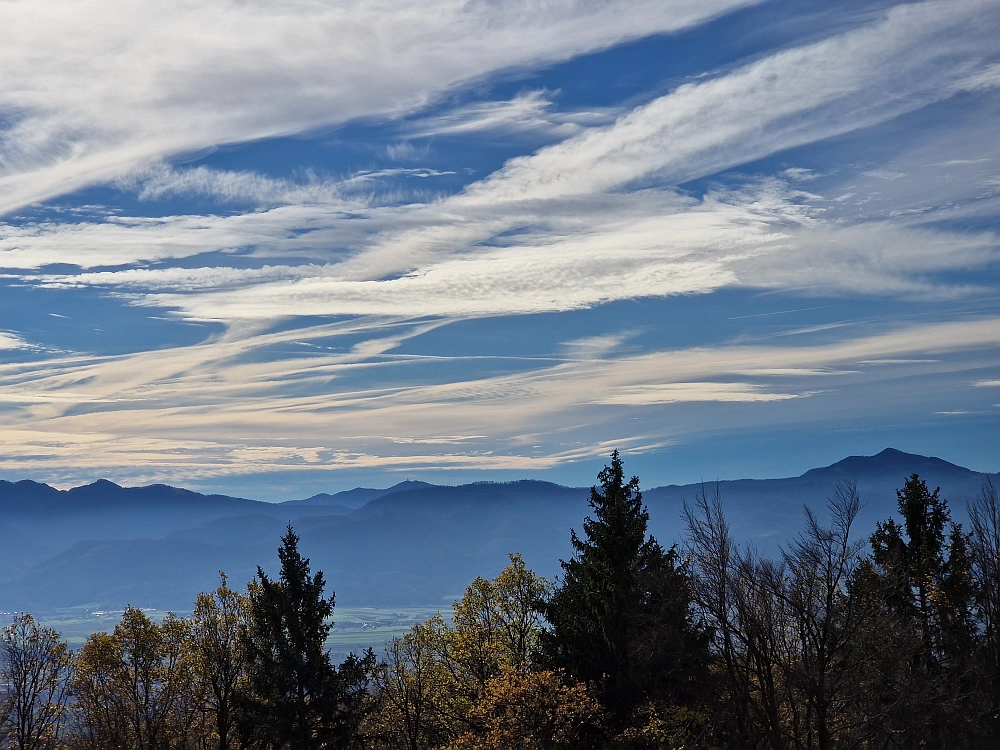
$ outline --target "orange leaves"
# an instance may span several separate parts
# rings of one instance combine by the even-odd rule
[[[602,735],[603,710],[586,685],[570,683],[562,671],[526,671],[505,667],[499,676],[488,681],[479,700],[474,707],[470,718],[478,726],[476,731],[468,731],[448,746],[448,750],[504,750],[517,747],[526,750],[547,750],[551,748],[586,748],[594,746]]]

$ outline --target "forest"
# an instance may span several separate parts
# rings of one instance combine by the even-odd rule
[[[298,549],[299,539],[290,525],[279,546],[280,574],[272,579],[261,568],[243,591],[232,588],[223,572],[216,590],[198,595],[191,615],[154,620],[130,606],[112,632],[94,634],[76,651],[28,614],[18,614],[0,632],[0,748],[130,750],[314,750],[340,748],[383,750],[619,749],[626,750],[901,748],[994,748],[1000,746],[1000,499],[988,477],[968,510],[968,528],[954,521],[946,499],[914,473],[897,489],[898,513],[862,536],[854,525],[863,500],[849,477],[839,482],[823,510],[805,509],[801,532],[777,554],[766,555],[735,539],[718,492],[705,491],[683,511],[688,533],[680,543],[667,549],[646,531],[649,518],[636,477],[628,478],[617,450],[591,490],[589,515],[571,536],[574,553],[555,582],[534,574],[516,552],[498,577],[474,579],[448,615],[439,614],[386,644],[381,654],[370,650],[334,664],[325,646],[334,613],[334,593]]]

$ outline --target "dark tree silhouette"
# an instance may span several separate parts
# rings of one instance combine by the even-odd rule
[[[249,588],[249,620],[243,637],[248,666],[248,689],[243,698],[241,727],[244,738],[253,744],[290,750],[309,750],[347,746],[359,720],[359,709],[364,700],[365,665],[374,660],[369,653],[364,660],[351,656],[338,670],[331,662],[324,645],[331,626],[326,621],[333,612],[334,595],[324,599],[325,582],[321,571],[311,576],[308,558],[302,557],[298,550],[299,538],[289,526],[278,552],[281,563],[280,580],[271,580],[259,566],[257,579]]]
[[[897,493],[902,526],[891,519],[880,523],[871,537],[872,559],[859,569],[854,588],[866,598],[878,601],[883,613],[872,630],[859,640],[859,647],[867,651],[871,662],[881,664],[871,680],[859,680],[860,684],[880,686],[863,698],[874,728],[911,745],[933,748],[963,747],[975,731],[973,717],[982,712],[977,707],[977,668],[972,662],[972,644],[976,637],[975,600],[969,539],[958,524],[952,523],[947,503],[937,488],[931,493],[925,482],[913,473]]]
[[[600,687],[605,706],[621,721],[643,702],[660,699],[682,704],[691,698],[692,688],[706,660],[707,639],[692,623],[690,613],[691,596],[687,571],[678,564],[675,548],[665,551],[653,537],[646,535],[649,514],[642,501],[638,476],[626,482],[621,458],[616,450],[598,478],[602,488],[592,487],[590,503],[594,515],[583,522],[584,539],[571,531],[574,558],[562,562],[563,580],[542,610],[551,627],[542,635],[542,660],[582,681],[592,681]]]

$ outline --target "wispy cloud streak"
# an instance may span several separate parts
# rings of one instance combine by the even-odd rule
[[[378,208],[345,198],[344,187],[331,183],[305,184],[203,169],[155,172],[140,184],[147,195],[184,190],[291,205],[240,216],[110,220],[102,225],[46,225],[21,229],[6,227],[0,241],[0,265],[15,269],[68,261],[85,266],[125,264],[237,249],[272,258],[289,255],[320,260],[313,274],[231,272],[227,288],[240,280],[252,286],[218,293],[193,280],[175,296],[162,287],[177,275],[125,272],[120,282],[134,286],[144,279],[158,292],[149,301],[179,308],[192,316],[223,319],[303,314],[484,315],[566,309],[630,296],[701,292],[732,284],[809,286],[900,293],[934,293],[934,284],[920,275],[939,270],[976,267],[995,260],[996,237],[990,232],[971,234],[924,226],[927,216],[884,216],[882,222],[848,225],[822,220],[834,204],[773,180],[691,201],[668,188],[621,190],[654,178],[667,183],[691,178],[786,148],[878,122],[943,98],[983,76],[999,14],[986,12],[997,3],[977,1],[897,6],[879,23],[800,48],[783,51],[712,81],[684,86],[603,127],[595,127],[530,156],[520,157],[458,195],[431,203]],[[114,283],[114,276],[81,276],[75,283]],[[205,277],[222,280],[229,271],[209,268]],[[810,248],[831,247],[818,259]],[[503,235],[517,228],[516,240]]]
[[[9,417],[0,433],[3,470],[41,470],[52,460],[88,471],[148,480],[178,473],[192,478],[302,468],[444,467],[538,469],[600,454],[623,414],[642,414],[640,429],[618,437],[621,448],[660,445],[721,423],[764,424],[788,420],[791,414],[773,409],[777,403],[807,402],[813,405],[795,412],[795,419],[821,419],[857,409],[859,393],[882,388],[886,398],[864,404],[869,417],[896,412],[901,404],[890,395],[896,382],[945,371],[968,372],[985,366],[1000,343],[1000,318],[921,326],[809,346],[737,345],[670,350],[606,359],[573,359],[515,375],[368,388],[338,387],[338,377],[363,367],[373,371],[399,365],[392,349],[420,330],[401,328],[397,336],[374,337],[345,354],[258,360],[250,354],[277,344],[360,331],[364,323],[278,333],[231,332],[211,344],[117,358],[56,360],[31,368],[15,365],[0,366],[0,384]],[[751,412],[707,414],[695,423],[679,422],[661,411],[712,402],[755,409]],[[589,423],[566,436],[566,423]]]
[[[0,213],[118,175],[150,159],[211,146],[297,132],[360,117],[398,114],[418,108],[447,89],[499,69],[553,61],[643,35],[684,28],[750,2],[746,0],[685,0],[593,3],[565,0],[540,3],[370,2],[296,0],[262,3],[211,2],[170,4],[148,1],[124,5],[106,0],[35,0],[3,4],[0,20],[7,33],[0,54],[0,113],[7,121],[0,133]]]

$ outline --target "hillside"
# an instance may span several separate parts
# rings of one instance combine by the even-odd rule
[[[186,610],[198,591],[213,588],[220,568],[237,584],[252,578],[258,563],[273,571],[278,537],[287,523],[292,521],[315,568],[323,570],[340,604],[358,606],[436,605],[449,602],[477,575],[493,575],[503,567],[508,552],[521,551],[529,565],[549,577],[558,574],[558,560],[570,554],[569,529],[579,527],[587,511],[588,490],[528,480],[451,486],[405,483],[381,490],[365,488],[278,504],[214,495],[208,496],[161,485],[126,489],[104,481],[62,492],[35,482],[0,483],[0,607],[44,611],[67,607],[113,608],[127,604]],[[765,548],[791,538],[800,528],[804,503],[820,510],[838,480],[845,475],[856,477],[865,505],[857,528],[864,533],[895,510],[894,491],[910,473],[919,473],[932,487],[940,484],[960,520],[966,501],[977,493],[984,475],[944,461],[888,449],[873,457],[851,457],[793,478],[725,481],[711,484],[655,487],[644,493],[651,515],[650,530],[667,545],[682,538],[681,508],[703,490],[721,493],[737,539]]]

